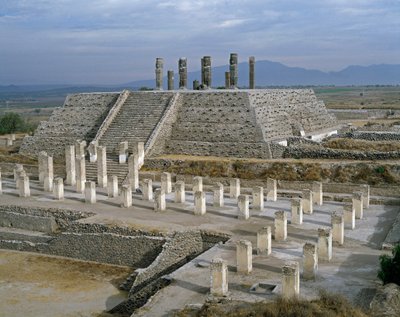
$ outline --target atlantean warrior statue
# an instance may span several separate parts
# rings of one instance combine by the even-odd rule
[[[238,78],[238,54],[234,53],[231,53],[230,56],[230,85],[232,89],[237,88]]]
[[[156,63],[155,67],[156,67],[155,71],[156,75],[156,90],[162,90],[163,88],[163,65],[164,63],[162,58],[156,58]]]
[[[178,66],[179,68],[179,88],[182,89],[186,89],[187,87],[187,59],[185,58],[181,58],[180,57]]]

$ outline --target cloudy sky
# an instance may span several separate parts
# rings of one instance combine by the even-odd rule
[[[98,0],[94,1],[80,0],[0,0],[0,84],[63,83],[100,84],[121,83],[154,77],[155,57],[164,57],[165,68],[177,70],[177,61],[179,57],[187,56],[189,71],[199,69],[201,55],[212,55],[214,65],[225,65],[228,61],[230,52],[238,52],[240,61],[246,61],[251,54],[259,60],[265,59],[281,62],[287,65],[330,71],[339,70],[351,64],[364,65],[385,63],[400,64],[400,0],[204,0]]]

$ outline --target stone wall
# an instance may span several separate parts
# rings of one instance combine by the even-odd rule
[[[373,131],[369,132],[365,131],[355,131],[345,134],[345,137],[356,139],[361,139],[371,141],[400,141],[400,132],[383,132]]]

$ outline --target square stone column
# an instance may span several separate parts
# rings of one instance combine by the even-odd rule
[[[362,219],[363,217],[363,204],[364,196],[363,192],[354,192],[352,196],[352,202],[353,208],[355,211],[355,218],[358,219]]]
[[[96,203],[96,186],[95,182],[91,181],[86,181],[85,184],[85,203],[93,204]]]
[[[175,184],[175,202],[178,203],[184,203],[185,201],[185,185],[184,181],[177,181]]]
[[[97,182],[99,187],[102,188],[106,188],[107,186],[107,160],[106,147],[102,146],[98,146],[97,149]]]
[[[95,163],[97,160],[97,143],[95,142],[90,142],[88,148],[89,157],[89,161],[92,163]]]
[[[154,191],[154,211],[159,212],[165,211],[166,209],[166,199],[164,190],[160,188],[159,188]]]
[[[79,193],[83,193],[84,191],[86,179],[86,170],[85,159],[83,158],[77,158],[75,159],[76,173],[76,191]]]
[[[319,261],[324,262],[328,262],[331,260],[332,256],[332,232],[330,228],[318,228],[318,257]]]
[[[247,195],[239,195],[238,198],[238,219],[244,220],[248,220],[250,218],[249,209],[249,196]]]
[[[118,178],[115,174],[108,179],[108,184],[107,188],[108,196],[109,198],[113,198],[118,197]]]
[[[278,211],[276,212],[275,213],[274,228],[275,230],[274,235],[274,239],[277,241],[286,241],[287,237],[287,215],[285,211]]]
[[[349,227],[352,231],[355,227],[355,211],[352,204],[350,204],[346,203],[343,207],[344,220],[345,226]]]
[[[126,141],[122,141],[124,142],[120,142],[118,146],[119,160],[119,164],[123,164],[126,163],[127,158],[128,154],[128,142]]]
[[[65,152],[66,172],[66,184],[68,185],[75,186],[76,184],[76,177],[75,156],[75,146],[73,145],[69,145],[65,147]]]
[[[195,203],[194,214],[200,216],[206,214],[206,200],[205,193],[200,191],[198,191],[194,193],[194,199]]]
[[[332,242],[335,244],[339,245],[343,245],[344,241],[344,218],[343,214],[337,212],[333,212],[331,216],[332,234]]]
[[[213,187],[213,206],[216,207],[223,207],[224,205],[224,187],[222,183],[216,183]]]
[[[318,258],[317,247],[315,244],[311,243],[305,243],[303,247],[303,279],[308,280],[315,280],[318,269]]]
[[[252,193],[253,203],[253,208],[254,210],[263,211],[264,207],[264,188],[259,186],[255,186],[257,187],[253,187]]]
[[[46,171],[46,161],[48,156],[46,151],[40,151],[38,157],[38,162],[39,178],[39,182],[40,184],[44,184],[44,179]]]
[[[144,201],[149,201],[153,200],[153,188],[152,179],[144,179],[142,182],[142,191],[143,195],[142,196]]]
[[[137,154],[133,154],[129,156],[128,161],[128,173],[129,183],[131,186],[132,191],[137,191],[135,190],[139,188],[139,171],[138,160],[138,156]]]
[[[320,182],[313,182],[312,185],[312,197],[313,203],[319,206],[321,206],[323,203],[323,192],[322,183]]]
[[[29,177],[25,175],[23,175],[19,177],[19,196],[22,197],[29,197],[30,195],[30,190]]]
[[[144,162],[145,152],[145,146],[144,142],[138,142],[137,147],[138,157],[139,169],[143,166]]]
[[[257,254],[262,255],[260,254],[266,255],[270,255],[272,251],[271,232],[271,228],[272,227],[268,226],[264,227],[257,232]]]
[[[23,177],[27,176],[25,170],[17,170],[16,172],[17,176],[16,185],[16,189],[20,189],[22,182],[22,177]]]
[[[193,187],[192,191],[195,192],[199,191],[203,191],[203,178],[199,176],[197,176],[193,178]]]
[[[240,179],[236,178],[230,180],[230,198],[235,198],[236,200],[240,194]]]
[[[290,261],[291,262],[286,262],[284,266],[282,268],[282,297],[285,299],[289,299],[298,298],[300,293],[299,276],[299,266],[298,262]]]
[[[13,145],[13,140],[11,136],[7,136],[6,141],[6,147],[9,147]]]
[[[226,296],[228,292],[228,269],[227,262],[219,258],[217,259],[213,259],[210,266],[211,272],[211,284],[210,291],[211,295],[216,296]]]
[[[2,193],[2,179],[1,170],[1,166],[0,168],[0,196]]]
[[[363,206],[365,209],[369,208],[370,202],[370,186],[368,185],[360,185],[360,191],[363,192]]]
[[[131,186],[127,184],[128,185],[122,185],[121,190],[121,207],[128,208],[132,206],[132,190]]]
[[[53,168],[53,157],[49,156],[47,156],[45,160],[44,158],[44,166],[45,170],[44,177],[44,191],[48,192],[52,192],[53,190],[53,181],[54,177]]]
[[[75,143],[75,152],[76,158],[85,158],[85,153],[86,141],[82,141],[78,140]]]
[[[240,273],[249,274],[252,270],[252,245],[250,241],[244,240],[240,240],[236,242],[236,248],[237,268],[237,272]]]
[[[17,181],[19,176],[19,173],[24,170],[23,165],[21,164],[15,164],[14,171],[13,169],[14,177],[14,181]]]
[[[171,178],[171,174],[167,172],[163,172],[161,175],[161,189],[165,192],[163,193],[168,194],[172,192],[172,185]]]
[[[301,225],[303,222],[303,215],[302,202],[300,198],[292,198],[291,201],[291,223],[294,224]]]
[[[64,185],[63,178],[57,177],[59,178],[55,178],[54,183],[53,191],[53,195],[55,200],[63,200],[64,198]]]
[[[302,203],[303,213],[306,214],[313,214],[313,194],[311,190],[310,190],[307,189],[302,191]]]
[[[277,201],[277,181],[274,179],[268,178],[267,181],[267,198],[266,196],[267,201]]]

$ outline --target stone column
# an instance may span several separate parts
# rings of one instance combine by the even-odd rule
[[[1,170],[1,166],[0,169],[0,196],[3,192],[2,191],[2,179]]]
[[[144,162],[145,150],[145,146],[144,142],[138,142],[137,145],[137,151],[139,162],[139,169],[143,166]]]
[[[222,183],[216,183],[213,187],[213,206],[216,207],[223,207],[224,205],[224,187]]]
[[[226,296],[228,292],[228,269],[227,262],[221,259],[213,259],[210,266],[211,272],[211,284],[210,291],[211,295],[216,296]]]
[[[256,210],[263,211],[264,207],[264,188],[260,186],[256,186],[255,188],[254,186],[252,191],[253,197],[253,209]]]
[[[82,158],[77,158],[75,159],[76,173],[76,191],[79,193],[83,193],[84,191],[86,179],[86,172],[85,159],[81,157]]]
[[[67,145],[65,149],[66,172],[66,184],[68,185],[75,186],[76,184],[76,178],[75,157],[75,146],[73,145]]]
[[[301,225],[303,222],[303,211],[302,206],[301,199],[297,198],[292,198],[291,201],[291,223],[294,224]]]
[[[249,57],[249,89],[255,89],[255,58],[256,57],[253,56]]]
[[[15,164],[14,171],[13,170],[14,174],[14,181],[17,181],[19,176],[19,173],[24,170],[23,165],[21,164]]]
[[[9,147],[13,145],[13,140],[11,136],[7,136],[6,141],[6,147]]]
[[[162,90],[163,88],[163,67],[164,61],[163,63],[163,58],[156,58],[155,70],[156,78],[156,85],[155,89],[158,90]]]
[[[272,251],[271,232],[271,228],[272,227],[268,226],[264,227],[257,232],[257,254],[262,255],[260,254],[266,255],[270,255]]]
[[[236,242],[236,248],[237,268],[237,272],[247,274],[251,273],[252,269],[252,245],[250,241],[244,240],[240,240]]]
[[[355,211],[355,218],[358,219],[362,219],[363,217],[363,192],[354,192],[352,196],[352,202],[353,208]]]
[[[166,199],[164,190],[160,188],[159,188],[154,191],[154,211],[157,212],[161,212],[166,210]]]
[[[300,288],[299,281],[299,266],[298,262],[287,262],[282,268],[282,297],[285,299],[289,299],[298,298],[300,291],[299,286]]]
[[[138,154],[133,154],[129,156],[128,161],[128,172],[129,184],[131,185],[131,189],[134,191],[139,188],[139,173]]]
[[[344,241],[344,219],[343,214],[335,212],[331,215],[332,235],[332,243],[334,243],[338,245],[343,245]]]
[[[121,207],[128,208],[132,206],[132,190],[131,185],[122,185],[121,192]]]
[[[322,262],[328,262],[331,260],[332,256],[332,232],[330,228],[318,228],[318,259]]]
[[[167,74],[168,78],[168,90],[174,90],[174,71],[172,70],[168,70]]]
[[[195,203],[194,214],[200,216],[206,214],[206,200],[205,193],[201,191],[196,191],[194,194],[194,199]]]
[[[122,164],[126,163],[128,151],[128,142],[126,141],[122,141],[124,142],[120,142],[119,145],[118,150],[119,148],[119,163]]]
[[[230,198],[234,198],[237,199],[240,194],[240,180],[239,178],[235,178],[230,180]]]
[[[82,141],[78,140],[75,143],[75,152],[76,158],[85,158],[85,153],[86,141]]]
[[[302,203],[303,213],[306,214],[313,214],[313,195],[311,190],[310,190],[307,189],[302,191]]]
[[[323,203],[323,196],[322,183],[320,182],[313,182],[312,185],[312,195],[313,203],[319,206],[321,206]]]
[[[230,72],[225,72],[225,89],[230,89]]]
[[[175,184],[175,202],[178,203],[185,203],[185,185],[184,181],[177,181]]]
[[[267,201],[277,201],[277,181],[274,179],[268,178],[267,181]]]
[[[89,155],[89,159],[91,163],[95,163],[97,160],[97,143],[95,142],[90,142],[88,148]]]
[[[29,177],[25,175],[22,174],[24,173],[21,173],[22,175],[19,176],[19,196],[22,197],[29,197],[30,195],[30,190]]]
[[[63,178],[57,177],[59,178],[55,178],[54,182],[53,193],[55,199],[58,200],[63,200],[64,198],[64,187]]]
[[[85,203],[93,204],[96,203],[96,186],[95,182],[91,181],[86,181],[85,184]]]
[[[111,176],[112,177],[108,179],[108,184],[107,189],[108,193],[108,197],[113,198],[118,197],[118,177],[115,175]]]
[[[171,174],[167,172],[163,172],[161,175],[161,189],[165,192],[163,193],[168,194],[172,192]]]
[[[142,196],[144,201],[149,201],[153,200],[153,187],[152,180],[150,179],[144,179],[142,182]]]
[[[249,211],[249,196],[247,195],[239,195],[238,198],[238,219],[244,220],[248,220],[250,218]]]
[[[211,57],[209,56],[204,56],[201,61],[202,61],[202,82],[203,88],[211,88],[212,77],[211,72]]]
[[[97,182],[99,187],[102,188],[106,188],[107,186],[107,160],[106,147],[104,146],[98,146],[97,149],[98,158],[97,159]]]
[[[234,89],[237,88],[238,80],[238,54],[234,53],[231,53],[230,56],[230,88]]]
[[[274,237],[276,241],[286,241],[287,237],[287,215],[285,211],[277,211],[276,213],[275,211],[275,216],[274,225],[275,233]]]
[[[370,202],[370,186],[368,185],[360,185],[360,191],[364,192],[363,193],[363,206],[365,209],[369,208]]]
[[[348,204],[346,203],[343,207],[344,221],[345,225],[349,227],[353,230],[355,227],[355,211],[352,205],[353,204]]]
[[[187,59],[185,58],[180,58],[179,61],[178,65],[179,71],[179,88],[182,89],[187,89]]]
[[[203,191],[203,178],[199,176],[197,176],[193,178],[193,186],[192,191],[195,192],[199,191]]]
[[[44,191],[48,192],[52,192],[53,190],[53,181],[54,177],[53,168],[53,157],[49,156],[47,156],[44,160],[44,167],[45,171],[44,176]]]
[[[39,176],[39,180],[40,184],[44,184],[44,180],[45,174],[47,168],[46,167],[47,153],[44,151],[40,151],[38,157],[38,164]]]
[[[315,280],[318,269],[318,260],[317,247],[315,244],[311,243],[305,243],[303,247],[303,278],[306,280]]]
[[[17,174],[16,179],[16,189],[20,189],[22,180],[21,182],[22,177],[23,177],[27,176],[25,170],[21,169],[23,170],[17,170],[16,173]]]

